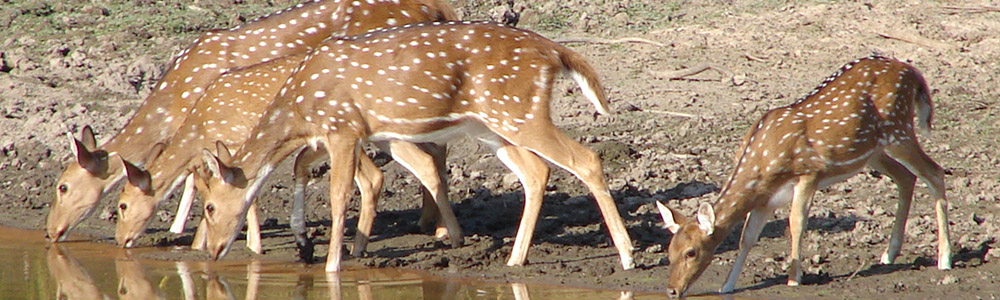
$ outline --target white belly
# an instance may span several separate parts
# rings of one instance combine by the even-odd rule
[[[474,119],[464,121],[456,125],[434,131],[417,134],[403,134],[386,131],[373,133],[369,138],[370,142],[380,143],[395,140],[401,140],[416,143],[427,143],[444,144],[462,137],[467,136],[480,140],[495,148],[499,146],[501,138],[479,121]]]

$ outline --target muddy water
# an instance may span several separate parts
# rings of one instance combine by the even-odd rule
[[[662,295],[616,291],[591,290],[515,283],[489,283],[458,279],[445,279],[415,272],[390,269],[363,269],[349,270],[336,274],[324,273],[322,264],[308,265],[287,262],[256,260],[190,261],[172,261],[137,259],[142,253],[157,251],[192,251],[185,249],[149,248],[125,250],[104,243],[82,242],[70,242],[49,246],[42,240],[42,232],[0,227],[0,299],[283,299],[555,299],[653,299],[666,298]]]

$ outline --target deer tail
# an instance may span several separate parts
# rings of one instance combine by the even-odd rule
[[[568,49],[564,48],[560,52],[560,58],[565,70],[577,83],[583,92],[584,96],[593,103],[598,113],[605,115],[611,115],[605,91],[599,80],[597,73],[582,55]]]

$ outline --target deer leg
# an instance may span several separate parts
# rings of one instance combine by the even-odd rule
[[[519,179],[523,187],[525,196],[525,206],[518,229],[510,258],[507,263],[508,266],[518,266],[525,264],[528,249],[530,245],[542,204],[545,186],[549,178],[549,168],[538,156],[525,149],[510,144],[497,149],[496,155]]]
[[[247,266],[247,284],[246,288],[245,299],[251,300],[252,299],[258,299],[258,290],[260,279],[260,262],[256,260],[252,260]]]
[[[634,261],[632,257],[632,242],[625,225],[607,185],[603,172],[600,159],[596,153],[580,144],[559,131],[554,125],[537,122],[519,127],[519,133],[504,137],[514,144],[525,148],[572,173],[584,182],[593,194],[602,214],[620,258],[623,268],[627,270],[634,268]]]
[[[434,236],[439,239],[447,238],[449,235],[446,225],[441,217],[433,196],[427,188],[422,186],[423,205],[421,218],[419,223],[422,230],[426,231],[430,228],[431,223],[435,223],[435,231]],[[421,151],[431,155],[438,174],[440,184],[439,188],[446,198],[448,194],[448,183],[446,163],[447,148],[446,144],[425,143],[417,144]]]
[[[433,157],[419,148],[415,144],[403,141],[392,141],[389,145],[391,149],[391,154],[395,160],[405,167],[412,173],[417,176],[425,188],[427,188],[434,197],[435,204],[447,229],[449,238],[455,248],[462,246],[464,241],[462,230],[455,216],[447,196],[447,189],[437,168]]]
[[[902,165],[887,155],[884,154],[871,161],[870,166],[875,169],[888,175],[893,180],[897,187],[899,195],[898,204],[889,245],[881,257],[880,262],[883,264],[892,264],[899,253],[905,236],[905,226],[910,210],[916,177]]]
[[[794,194],[789,215],[789,230],[791,238],[790,265],[788,272],[788,280],[787,285],[792,286],[799,286],[802,274],[801,259],[801,247],[802,239],[808,219],[808,213],[811,203],[812,198],[817,190],[817,177],[813,174],[799,177],[797,182],[794,187]]]
[[[199,224],[193,237],[191,248],[193,250],[204,250],[207,245],[207,238],[206,234],[207,226],[207,221],[204,216],[203,216]]]
[[[246,247],[257,254],[262,254],[262,245],[260,227],[258,216],[258,210],[256,205],[256,201],[251,202],[251,203],[246,216],[247,227],[246,240]]]
[[[511,283],[512,292],[515,300],[529,300],[531,299],[529,291],[527,286],[523,283]]]
[[[187,176],[186,176],[181,200],[178,207],[174,220],[170,228],[170,232],[177,234],[183,233],[185,224],[194,200],[196,191],[193,172]]]
[[[307,146],[297,154],[295,159],[293,175],[294,180],[293,187],[293,206],[290,218],[290,226],[296,241],[296,246],[299,252],[299,258],[306,262],[311,262],[313,258],[313,254],[314,246],[311,239],[307,236],[307,232],[305,216],[305,198],[306,188],[309,182],[311,169],[313,164],[323,158],[326,153],[312,150]]]
[[[194,281],[189,267],[186,262],[179,261],[175,263],[177,270],[177,274],[182,284],[182,289],[185,300],[194,300],[198,299]],[[200,229],[203,226],[199,226]]]
[[[358,152],[358,159],[357,172],[354,177],[361,194],[361,207],[358,219],[357,230],[353,247],[351,254],[356,257],[360,257],[365,251],[370,238],[374,219],[377,208],[377,202],[381,194],[383,181],[383,173],[366,154]]]
[[[434,231],[437,238],[447,238],[447,229],[443,225],[438,209],[433,196],[427,188],[420,186],[422,201],[421,215],[418,221],[419,226],[421,231],[425,232]]]
[[[328,252],[327,262],[325,268],[325,272],[339,272],[341,268],[341,257],[343,245],[343,241],[346,207],[350,197],[351,190],[353,186],[352,182],[356,168],[358,151],[357,146],[357,138],[346,136],[331,135],[327,135],[326,147],[330,156],[331,169],[330,178],[331,235]]]
[[[774,209],[769,207],[761,207],[750,212],[747,217],[741,235],[739,253],[727,278],[723,286],[720,290],[720,293],[726,294],[734,291],[739,276],[745,263],[748,254],[751,248],[757,244],[761,232],[766,223],[773,215]]]
[[[944,170],[921,150],[914,137],[905,142],[893,146],[887,147],[886,152],[890,157],[904,166],[928,185],[931,195],[936,200],[935,207],[938,224],[938,269],[945,270],[952,268],[951,246],[948,225],[948,202],[945,195]]]

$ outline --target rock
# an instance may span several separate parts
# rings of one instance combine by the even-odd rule
[[[1000,248],[992,248],[988,250],[985,256],[986,260],[989,261],[993,259],[991,258],[1000,258]]]
[[[515,188],[518,183],[519,183],[519,179],[516,174],[512,173],[507,173],[503,176],[502,180],[503,186],[506,188]]]
[[[622,12],[613,16],[610,20],[610,24],[616,25],[619,26],[625,26],[629,24],[630,23],[629,19],[630,19],[629,15],[626,13]]]

